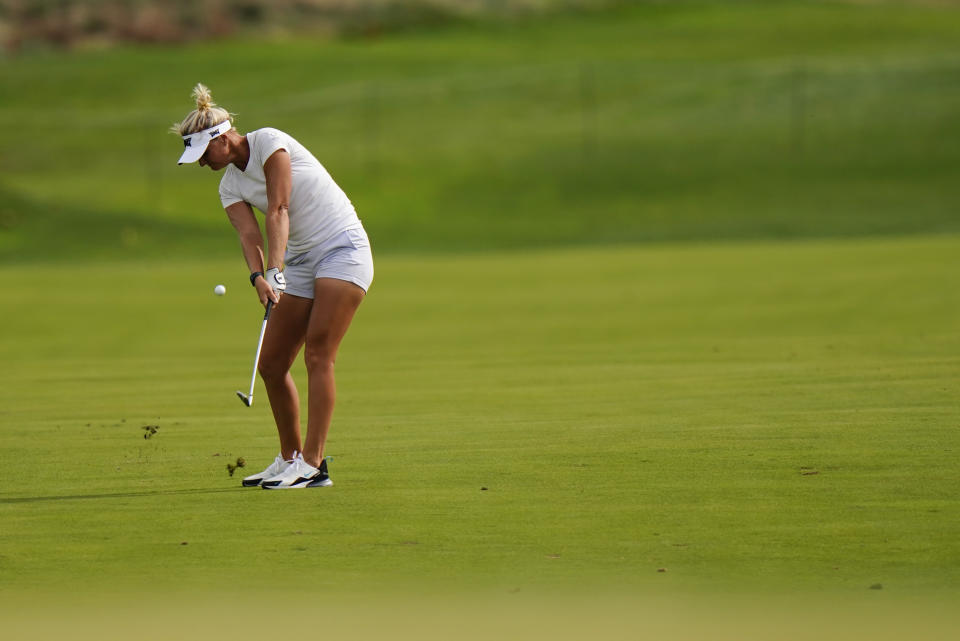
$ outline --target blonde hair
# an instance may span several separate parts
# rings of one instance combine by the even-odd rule
[[[179,123],[172,124],[171,132],[184,136],[204,130],[227,121],[232,122],[234,115],[214,103],[209,89],[203,83],[198,83],[193,90],[192,97],[196,102],[196,109],[192,111]]]

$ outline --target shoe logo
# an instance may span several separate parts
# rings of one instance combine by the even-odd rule
[[[319,470],[317,472],[311,475],[305,477],[301,476],[292,484],[295,485],[306,482],[321,481],[327,479],[328,475]]]

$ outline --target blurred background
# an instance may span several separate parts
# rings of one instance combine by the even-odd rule
[[[0,5],[2,91],[0,121],[8,134],[0,143],[0,261],[219,254],[236,250],[216,197],[217,178],[196,167],[177,167],[180,140],[166,130],[193,108],[189,93],[196,82],[208,84],[216,102],[236,114],[240,132],[271,125],[288,131],[312,149],[354,201],[379,251],[461,251],[657,241],[925,233],[957,230],[960,90],[960,21],[954,2],[672,2],[608,0],[227,0],[155,2],[144,0],[3,0]]]
[[[93,43],[140,42],[175,43],[241,33],[253,33],[265,29],[282,29],[331,35],[373,35],[402,29],[444,24],[460,19],[541,15],[551,10],[614,4],[616,0],[168,0],[3,0],[7,49],[15,52],[40,40],[67,48]]]
[[[631,586],[662,597],[671,590],[860,594],[881,611],[931,589],[955,602],[960,579],[956,465],[942,454],[957,450],[960,300],[955,288],[960,221],[960,3],[941,0],[173,0],[0,0],[0,272],[8,286],[0,354],[0,477],[0,595],[0,623],[11,612],[27,632],[54,620],[17,607],[41,587],[81,596],[103,585],[140,601],[153,618],[172,618],[139,590],[227,589],[256,598],[265,578],[295,559],[320,577],[321,593],[431,579],[457,586],[486,583],[511,598],[524,586],[570,585],[577,602],[594,587]],[[220,176],[196,165],[177,166],[183,141],[168,130],[195,107],[190,91],[200,81],[235,118],[241,133],[270,125],[288,131],[316,155],[354,202],[372,240],[378,276],[338,360],[338,413],[330,444],[338,488],[304,511],[296,498],[245,494],[223,465],[244,456],[252,469],[273,457],[276,445],[268,404],[242,408],[232,391],[249,381],[253,341],[261,319],[235,237],[217,197]],[[683,614],[644,599],[618,611],[636,622],[703,622],[699,603]],[[776,628],[811,637],[808,609],[787,599],[799,616]],[[274,628],[281,617],[269,599],[248,615]],[[858,638],[834,625],[829,617],[813,637]],[[910,613],[896,619],[909,627],[940,620]],[[571,610],[556,621],[610,621]],[[222,625],[236,635],[249,627],[233,618]],[[883,623],[873,636],[899,633]],[[344,626],[360,619],[337,611]]]

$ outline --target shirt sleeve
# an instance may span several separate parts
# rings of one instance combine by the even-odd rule
[[[221,180],[219,188],[219,192],[222,205],[225,209],[231,205],[244,200],[230,179],[229,173],[226,173]]]
[[[256,154],[257,162],[263,167],[272,154],[281,149],[289,152],[288,146],[281,132],[274,129],[266,128],[261,130],[256,142]]]

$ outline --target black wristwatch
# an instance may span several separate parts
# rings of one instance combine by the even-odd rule
[[[261,277],[263,276],[263,272],[255,271],[257,272],[253,272],[250,276],[250,279],[251,285],[255,286],[255,282],[257,278],[257,277]]]

